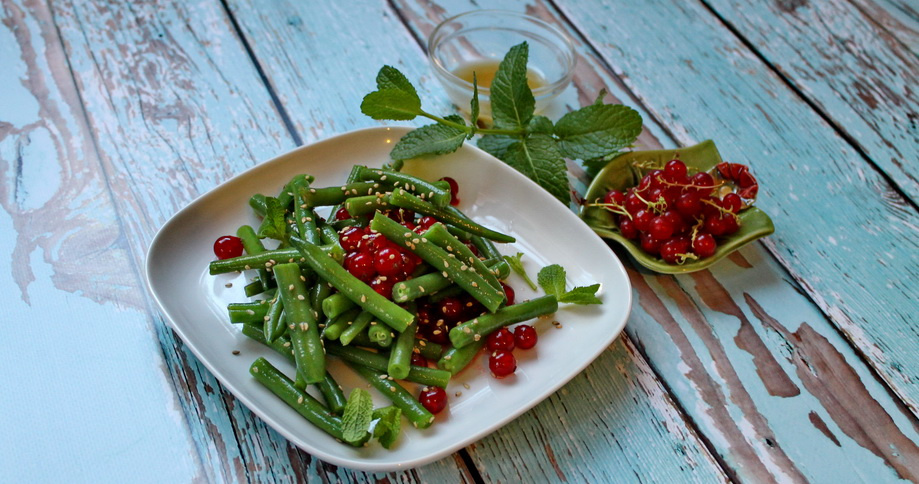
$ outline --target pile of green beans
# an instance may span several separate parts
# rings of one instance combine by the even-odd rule
[[[552,312],[558,307],[554,297],[549,296],[507,307],[502,281],[511,271],[493,242],[514,242],[514,238],[475,223],[450,204],[451,194],[447,182],[429,182],[398,171],[355,166],[344,185],[324,188],[312,187],[313,177],[299,174],[287,183],[274,198],[258,193],[248,200],[255,214],[265,219],[258,230],[246,224],[236,230],[246,254],[210,263],[209,274],[252,271],[258,276],[245,288],[247,294],[258,299],[228,305],[230,322],[241,323],[241,333],[283,355],[296,368],[292,378],[261,357],[250,366],[251,375],[309,421],[338,440],[343,440],[342,417],[347,404],[343,391],[327,368],[328,357],[339,358],[390,400],[415,427],[427,428],[435,419],[400,381],[445,389],[454,375],[470,364],[485,344],[483,336],[506,325]],[[390,297],[385,297],[342,267],[345,251],[340,244],[338,230],[365,226],[424,261],[407,279],[396,284]],[[422,339],[416,314],[416,300],[425,304],[465,293],[481,303],[488,312],[449,331],[450,348]],[[382,212],[392,209],[403,209],[440,220],[421,233],[409,230]],[[343,207],[351,217],[327,221],[317,213],[316,207],[330,207],[334,215]],[[276,249],[267,249],[259,235],[280,233]],[[412,364],[414,353],[437,363],[437,368]],[[278,206],[282,210],[285,223],[278,229]]]

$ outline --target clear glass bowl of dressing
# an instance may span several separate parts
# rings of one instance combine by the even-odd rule
[[[528,82],[536,100],[536,113],[545,110],[549,103],[565,89],[572,79],[577,58],[572,41],[557,28],[539,19],[515,12],[499,10],[478,10],[461,14],[445,20],[437,26],[428,39],[428,57],[436,76],[443,85],[452,102],[468,113],[473,89],[472,79],[474,71],[478,82],[481,118],[491,123],[490,94],[489,87],[501,61],[511,47],[525,41],[529,45]]]

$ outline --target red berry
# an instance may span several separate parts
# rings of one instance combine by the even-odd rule
[[[502,282],[501,286],[505,293],[506,297],[506,305],[509,306],[513,305],[515,302],[515,293],[514,289],[510,286]]]
[[[460,201],[458,194],[459,190],[458,183],[453,178],[449,177],[444,177],[439,180],[446,181],[450,185],[451,199],[450,203],[453,207],[459,205]]]
[[[380,274],[384,276],[393,276],[402,273],[403,269],[403,256],[400,250],[394,247],[382,247],[374,256],[374,269]]]
[[[369,254],[361,252],[356,254],[346,261],[345,269],[355,277],[365,282],[369,281],[376,275],[376,271],[374,268],[373,257]]]
[[[341,207],[336,211],[335,215],[335,219],[338,220],[345,220],[351,218],[352,218],[350,214],[345,207]]]
[[[639,238],[639,231],[636,227],[632,219],[624,217],[619,223],[619,228],[621,235],[627,239],[633,240]]]
[[[608,204],[621,205],[625,202],[625,195],[621,192],[617,190],[611,190],[604,196],[604,203]]]
[[[506,351],[512,351],[515,346],[515,336],[506,328],[501,328],[501,329],[488,335],[486,345],[489,351],[497,351],[501,350]]]
[[[717,244],[713,236],[707,233],[700,233],[692,240],[692,249],[700,258],[707,258],[714,254]]]
[[[423,356],[419,353],[415,353],[413,352],[411,356],[410,364],[414,366],[424,367],[428,367],[428,360]]]
[[[356,251],[358,248],[365,232],[362,228],[353,226],[342,229],[339,236],[340,242],[345,251],[350,252]]]
[[[675,228],[670,220],[661,216],[656,216],[651,222],[648,232],[650,235],[656,239],[663,240],[667,239],[675,232]]]
[[[673,159],[666,164],[664,170],[664,178],[672,182],[676,182],[687,175],[687,167],[683,162],[677,159]]]
[[[440,301],[439,306],[441,313],[446,320],[451,321],[458,321],[462,319],[465,311],[465,305],[460,299],[453,297],[446,297]]]
[[[374,291],[388,299],[392,298],[393,287],[397,281],[393,277],[381,276],[377,276],[369,284]]]
[[[439,413],[446,407],[448,399],[447,395],[444,389],[437,387],[424,387],[419,396],[419,401],[430,413],[435,414]]]
[[[672,264],[679,262],[682,254],[688,253],[690,244],[688,238],[684,237],[675,237],[664,242],[660,247],[660,257],[665,261]]]
[[[514,332],[516,347],[523,349],[530,349],[536,345],[538,338],[537,333],[534,327],[530,325],[520,325],[515,328]]]
[[[216,256],[220,260],[237,257],[241,256],[244,250],[242,242],[239,237],[226,235],[217,238],[213,246],[213,249]]]
[[[494,377],[500,379],[513,374],[517,368],[516,359],[510,351],[496,351],[491,354],[489,358],[489,367]]]

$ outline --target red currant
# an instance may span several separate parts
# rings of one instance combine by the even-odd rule
[[[509,351],[497,351],[492,353],[489,359],[489,367],[494,377],[500,379],[508,376],[514,373],[517,367],[516,360],[512,353]]]
[[[692,249],[700,258],[707,258],[714,254],[717,244],[713,236],[707,233],[700,233],[692,240]]]
[[[506,328],[501,328],[501,329],[488,335],[486,343],[488,350],[493,351],[497,351],[501,350],[506,351],[512,351],[515,346],[515,338],[511,331]]]
[[[444,389],[437,387],[424,387],[419,397],[419,401],[430,413],[435,414],[439,413],[446,407],[448,399],[446,392]]]
[[[458,184],[456,180],[450,177],[444,177],[439,180],[445,181],[450,185],[451,199],[450,203],[453,207],[459,205],[460,201],[458,195],[459,189]]]
[[[216,256],[220,260],[237,257],[241,256],[244,250],[242,242],[239,237],[226,235],[217,238],[214,244],[213,249]]]
[[[530,349],[536,345],[538,338],[537,332],[533,326],[529,325],[520,325],[515,328],[514,332],[516,347],[523,349]]]

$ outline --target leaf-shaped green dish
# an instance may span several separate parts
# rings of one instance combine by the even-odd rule
[[[767,214],[754,206],[743,210],[738,215],[741,222],[737,232],[727,237],[719,237],[717,250],[712,256],[704,259],[694,260],[681,264],[670,264],[657,257],[644,252],[639,244],[622,236],[617,227],[614,214],[600,207],[583,206],[580,216],[596,233],[602,237],[614,240],[623,245],[640,264],[656,272],[665,273],[686,273],[705,269],[732,252],[753,241],[775,232],[773,222]],[[589,203],[601,199],[611,188],[623,191],[638,184],[642,176],[639,170],[634,166],[634,162],[651,162],[655,165],[662,166],[671,159],[678,158],[689,167],[706,172],[722,161],[713,141],[708,140],[693,146],[675,150],[634,151],[619,156],[610,162],[596,177],[588,188],[585,198]]]

